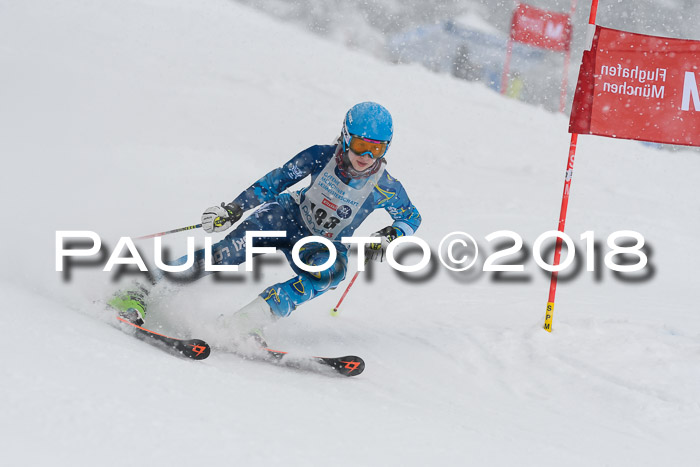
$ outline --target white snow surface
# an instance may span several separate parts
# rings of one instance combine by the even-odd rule
[[[400,179],[424,218],[418,234],[435,250],[446,233],[463,230],[476,237],[486,254],[494,250],[484,236],[503,228],[519,233],[530,248],[539,234],[556,228],[569,144],[568,118],[503,98],[479,85],[428,72],[417,66],[394,66],[323,40],[225,0],[14,1],[0,0],[0,139],[3,217],[0,330],[0,464],[5,465],[89,466],[158,465],[492,465],[585,466],[696,465],[700,456],[700,321],[696,300],[700,200],[694,179],[700,168],[698,153],[659,151],[636,142],[580,136],[566,228],[584,255],[580,234],[591,229],[606,253],[605,238],[616,230],[639,230],[651,247],[652,278],[637,283],[623,282],[603,268],[600,280],[586,270],[558,287],[552,334],[542,331],[549,279],[528,256],[519,282],[494,281],[493,273],[454,274],[435,261],[434,272],[401,276],[384,263],[359,277],[336,318],[329,315],[348,281],[271,326],[267,336],[273,347],[306,354],[363,356],[368,365],[363,375],[348,379],[284,368],[218,351],[202,362],[179,359],[118,331],[103,303],[119,285],[97,264],[73,269],[69,281],[55,270],[55,231],[93,230],[112,248],[120,236],[137,236],[197,223],[204,207],[232,199],[259,177],[311,144],[329,144],[339,132],[344,112],[357,101],[376,100],[392,110],[396,135],[388,157],[390,173]],[[174,336],[202,338],[225,347],[227,331],[216,328],[216,315],[234,312],[268,285],[291,277],[291,271],[278,253],[252,273],[230,274],[227,281],[201,280],[172,294],[156,290],[148,326]],[[384,211],[371,215],[358,233],[369,234],[391,222]],[[174,254],[184,254],[186,233],[163,238]]]

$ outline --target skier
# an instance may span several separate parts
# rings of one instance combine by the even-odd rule
[[[275,247],[284,253],[296,275],[289,280],[269,286],[251,302],[233,314],[219,317],[223,325],[234,330],[234,339],[240,343],[251,337],[265,347],[262,329],[277,318],[289,316],[298,306],[338,286],[347,274],[348,245],[341,243],[341,237],[349,237],[374,209],[384,208],[394,220],[392,224],[374,233],[382,240],[364,247],[367,260],[383,260],[388,243],[401,236],[413,234],[421,223],[420,214],[408,197],[402,185],[385,170],[386,160],[385,156],[393,138],[393,122],[389,111],[375,102],[363,102],[352,107],[346,114],[340,135],[335,145],[316,145],[302,151],[281,167],[273,170],[254,183],[230,203],[208,208],[202,215],[202,227],[208,233],[226,231],[241,218],[245,211],[261,206],[222,240],[212,246],[213,264],[238,265],[245,261],[246,231],[286,231],[286,236],[256,238],[255,246]],[[291,251],[297,241],[312,235],[325,237],[331,241],[337,253],[335,263],[321,273],[310,273],[298,268],[292,260]],[[134,290],[119,291],[109,303],[122,316],[136,324],[142,324],[146,316],[148,289],[138,285]],[[307,243],[300,251],[300,259],[309,266],[324,264],[329,258],[329,250],[321,243]],[[204,249],[195,252],[195,262],[188,272],[198,277],[204,274]],[[311,178],[311,185],[294,193],[284,191],[307,176]],[[185,256],[171,263],[175,265],[186,264]]]

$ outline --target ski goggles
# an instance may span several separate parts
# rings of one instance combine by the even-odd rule
[[[368,156],[372,159],[378,159],[384,156],[388,148],[389,144],[388,142],[378,141],[360,137],[354,135],[350,135],[350,140],[348,146],[351,151],[360,156]]]

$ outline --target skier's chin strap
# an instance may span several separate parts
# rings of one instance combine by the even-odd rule
[[[342,147],[342,143],[339,142],[336,146],[335,155],[336,163],[342,176],[354,179],[360,179],[367,178],[381,170],[382,164],[386,164],[386,161],[384,157],[380,158],[370,167],[362,171],[358,171],[353,168],[348,156],[347,151],[343,151]]]

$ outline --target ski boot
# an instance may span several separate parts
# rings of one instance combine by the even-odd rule
[[[264,349],[268,348],[268,345],[265,339],[262,328],[251,329],[247,334],[247,338],[257,347]]]
[[[222,325],[234,331],[234,343],[238,346],[252,344],[256,347],[261,348],[267,348],[267,344],[263,332],[263,328],[275,321],[276,317],[267,303],[262,297],[258,296],[253,301],[234,313],[233,315],[227,317],[222,314],[219,318]]]
[[[144,287],[137,284],[134,289],[117,292],[113,298],[107,304],[118,311],[118,316],[126,320],[135,325],[140,326],[144,324],[147,306],[146,301],[149,291]]]

